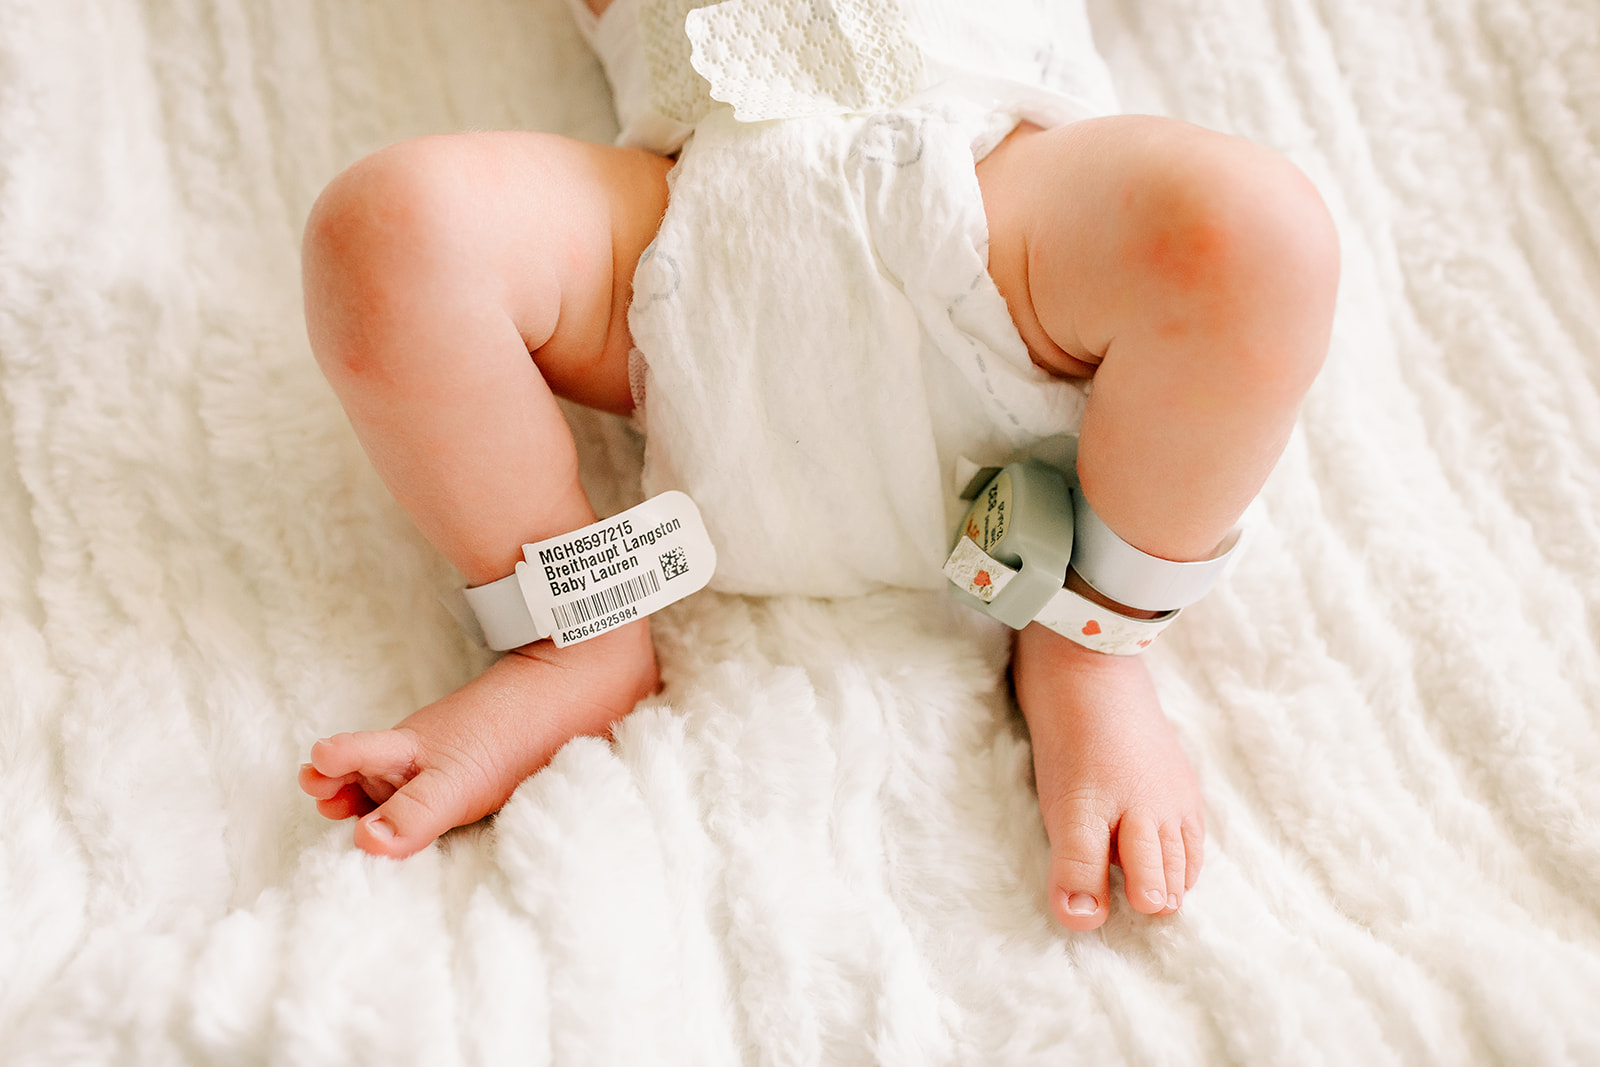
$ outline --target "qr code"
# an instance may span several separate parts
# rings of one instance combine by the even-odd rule
[[[683,547],[672,549],[661,555],[659,559],[664,578],[669,580],[678,576],[688,573],[689,569],[686,551]]]

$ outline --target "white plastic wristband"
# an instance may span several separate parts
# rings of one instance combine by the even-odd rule
[[[499,652],[550,637],[558,647],[587,640],[651,614],[705,587],[715,570],[716,554],[697,507],[687,495],[671,490],[609,518],[559,536],[523,546],[524,557],[511,576],[461,591],[488,647]]]

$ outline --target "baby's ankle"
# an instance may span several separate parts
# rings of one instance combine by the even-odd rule
[[[1143,610],[1127,606],[1108,597],[1096,589],[1080,576],[1075,569],[1068,569],[1064,585],[1067,589],[1088,599],[1102,607],[1129,618],[1144,619],[1152,619],[1161,616],[1164,612]]]
[[[591,671],[602,670],[605,688],[621,699],[641,700],[660,689],[660,677],[648,619],[642,619],[583,641],[559,647],[547,638],[509,651],[506,655],[517,656],[540,666],[558,665],[564,668]]]

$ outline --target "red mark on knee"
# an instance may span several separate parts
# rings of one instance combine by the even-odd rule
[[[1229,238],[1225,227],[1212,221],[1201,220],[1161,227],[1141,250],[1138,266],[1182,291],[1193,290],[1204,283],[1215,274],[1228,250]]]

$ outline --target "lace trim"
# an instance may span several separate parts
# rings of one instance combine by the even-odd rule
[[[652,104],[661,114],[688,124],[698,123],[718,102],[734,106],[736,118],[745,122],[870,110],[894,105],[922,88],[923,55],[908,32],[905,16],[897,0],[704,0],[648,0],[640,10],[639,23],[652,85]]]
[[[651,103],[655,111],[666,117],[691,126],[697,124],[713,107],[708,84],[693,68],[691,42],[685,33],[686,18],[696,9],[712,4],[717,0],[645,0],[639,12],[638,21],[651,88]]]
[[[694,68],[709,82],[711,98],[734,106],[736,119],[747,122],[876,109],[894,105],[917,91],[922,77],[922,53],[910,39],[899,4],[875,0],[838,0],[826,5],[807,0],[726,0],[690,13],[685,24]]]

